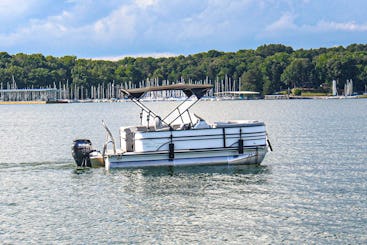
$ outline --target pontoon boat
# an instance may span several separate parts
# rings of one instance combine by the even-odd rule
[[[121,127],[119,134],[120,147],[116,148],[116,143],[112,134],[108,127],[103,122],[108,138],[101,153],[93,149],[89,140],[82,139],[74,141],[72,148],[74,158],[78,166],[103,166],[108,170],[112,168],[125,168],[159,166],[181,166],[204,165],[235,165],[260,164],[264,158],[267,151],[271,147],[267,136],[264,122],[249,120],[235,120],[209,123],[202,118],[188,111],[196,103],[211,89],[212,85],[175,84],[171,85],[125,90],[121,90],[123,94],[141,108],[140,118],[142,124],[135,126]],[[180,90],[188,97],[165,117],[161,117],[143,104],[141,100],[146,93],[156,91],[164,91],[167,90]],[[108,144],[112,144],[112,149],[108,150]]]

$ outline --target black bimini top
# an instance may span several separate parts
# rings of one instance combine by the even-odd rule
[[[180,84],[175,84],[163,86],[154,86],[142,88],[125,90],[126,89],[121,89],[122,93],[131,99],[132,98],[138,99],[142,97],[145,93],[153,91],[175,90],[180,90],[184,92],[187,97],[191,97],[193,94],[199,99],[214,86],[210,84],[188,84],[178,83]]]

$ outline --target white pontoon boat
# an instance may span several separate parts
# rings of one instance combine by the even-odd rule
[[[190,113],[189,109],[196,103],[211,89],[212,85],[173,84],[172,85],[125,90],[121,90],[123,94],[139,106],[142,110],[140,114],[141,124],[137,126],[121,127],[119,136],[120,148],[117,149],[114,138],[107,126],[103,123],[107,132],[108,138],[101,153],[92,149],[91,142],[85,139],[74,140],[73,148],[73,156],[78,166],[89,166],[104,165],[107,170],[111,168],[124,168],[158,166],[180,166],[203,165],[236,165],[257,164],[261,163],[269,147],[271,149],[270,143],[267,139],[265,124],[259,121],[237,120],[209,123],[198,116]],[[142,104],[141,99],[148,91],[181,90],[188,97],[165,117],[161,117],[149,109],[146,105]],[[107,150],[107,144],[112,144],[112,150]]]

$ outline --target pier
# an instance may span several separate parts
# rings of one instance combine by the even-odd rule
[[[57,97],[58,89],[47,88],[45,89],[1,89],[0,92],[0,101],[16,102],[17,101],[46,101]]]

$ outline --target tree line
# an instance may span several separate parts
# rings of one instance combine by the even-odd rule
[[[362,92],[366,89],[367,75],[367,44],[353,44],[346,47],[341,46],[329,48],[307,49],[301,49],[295,50],[291,47],[280,44],[261,45],[253,50],[240,50],[236,52],[223,52],[215,50],[184,56],[183,55],[165,58],[157,58],[127,57],[117,61],[112,61],[85,59],[80,59],[75,56],[56,57],[39,54],[26,54],[20,53],[13,55],[0,51],[0,83],[4,89],[14,79],[19,88],[39,88],[51,86],[55,84],[68,84],[72,86],[82,86],[87,89],[103,84],[107,85],[112,82],[116,84],[130,83],[137,87],[146,79],[154,79],[161,82],[210,81],[215,85],[215,81],[222,81],[229,78],[234,84],[240,82],[242,90],[258,91],[264,94],[271,94],[291,88],[298,88],[330,91],[332,81],[336,80],[339,88],[343,88],[347,80],[353,79],[354,91]]]

